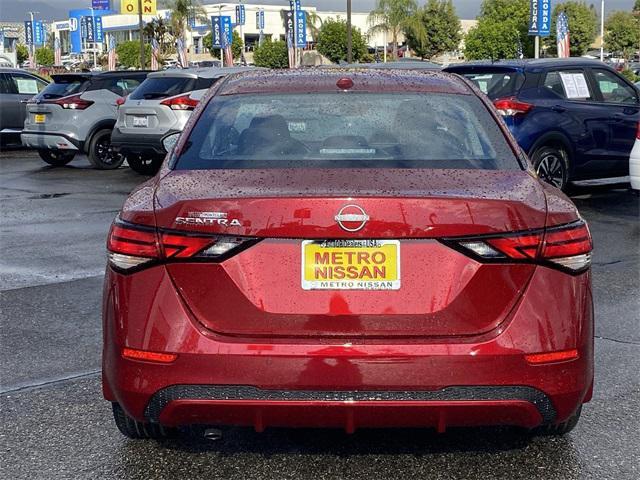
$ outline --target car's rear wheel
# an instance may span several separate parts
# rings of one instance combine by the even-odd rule
[[[581,414],[582,406],[580,406],[574,415],[570,417],[567,421],[557,424],[549,425],[545,425],[534,429],[533,433],[537,435],[546,436],[560,436],[566,434],[570,432],[575,428],[579,421]]]
[[[55,166],[63,166],[67,164],[72,161],[76,154],[75,152],[71,151],[50,150],[46,149],[39,149],[38,153],[42,160],[50,165]]]
[[[127,161],[131,169],[140,174],[145,175],[155,175],[158,171],[162,165],[163,157],[145,157],[137,155],[130,155],[127,157]]]
[[[91,140],[89,145],[88,156],[90,162],[95,168],[108,170],[117,168],[122,164],[125,159],[125,157],[115,151],[111,145],[111,129],[102,129],[95,134]]]
[[[115,422],[117,427],[124,436],[133,439],[162,439],[175,437],[177,433],[177,429],[165,428],[159,424],[155,424],[139,422],[127,415],[118,403],[112,403],[112,409]]]
[[[560,189],[565,190],[569,182],[569,166],[567,154],[564,150],[551,146],[543,146],[535,150],[531,158],[539,178],[548,183]]]

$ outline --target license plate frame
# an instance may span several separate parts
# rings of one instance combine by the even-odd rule
[[[378,290],[399,290],[401,285],[401,249],[399,240],[374,240],[346,239],[344,240],[302,240],[301,245],[301,286],[303,290],[363,290],[367,291]],[[357,278],[334,278],[341,275],[332,267],[356,267],[344,273],[348,276],[357,275]],[[316,252],[321,252],[322,265],[318,267]],[[347,263],[335,263],[337,259],[346,260]],[[364,252],[367,254],[359,257],[358,252]],[[326,277],[321,279],[322,274]],[[319,272],[316,267],[320,268]]]
[[[133,116],[132,119],[132,126],[138,128],[148,128],[149,124],[149,120],[147,116]]]
[[[42,124],[46,123],[46,115],[42,113],[38,113],[34,114],[34,123],[37,124]]]

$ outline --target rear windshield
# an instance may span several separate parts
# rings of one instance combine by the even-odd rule
[[[148,78],[137,88],[131,93],[130,98],[134,100],[147,100],[171,97],[177,95],[196,90],[207,89],[218,79],[212,78],[196,78],[174,77],[157,77],[155,78]]]
[[[289,168],[301,167],[340,168],[458,168],[485,169],[519,169],[520,165],[497,123],[480,99],[473,95],[433,94],[318,93],[302,95],[280,94],[247,94],[215,97],[197,121],[180,156],[173,166],[177,169]]]
[[[45,89],[41,93],[41,97],[46,99],[59,98],[83,92],[88,86],[89,82],[86,78],[78,77],[73,77],[69,78],[57,78],[54,82],[47,85]]]
[[[462,75],[477,85],[477,87],[491,99],[495,99],[503,97],[516,95],[524,82],[524,74],[512,71],[501,71],[503,72],[481,73],[476,72],[472,73],[465,73]]]

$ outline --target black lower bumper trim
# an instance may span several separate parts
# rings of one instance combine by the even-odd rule
[[[297,401],[434,401],[525,401],[534,405],[541,415],[543,424],[553,424],[556,418],[556,411],[549,398],[541,391],[529,386],[456,386],[434,391],[369,391],[365,390],[351,391],[278,390],[261,389],[250,386],[198,385],[174,385],[160,390],[154,394],[146,408],[145,415],[149,421],[158,422],[162,410],[171,402],[177,400],[232,400]]]

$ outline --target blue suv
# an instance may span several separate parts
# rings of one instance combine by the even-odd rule
[[[508,60],[497,62],[474,62],[449,66],[445,71],[459,74],[471,81],[491,99],[521,147],[529,156],[540,178],[564,190],[569,181],[629,175],[629,158],[640,119],[640,91],[630,82],[600,61],[580,58],[564,59]]]

